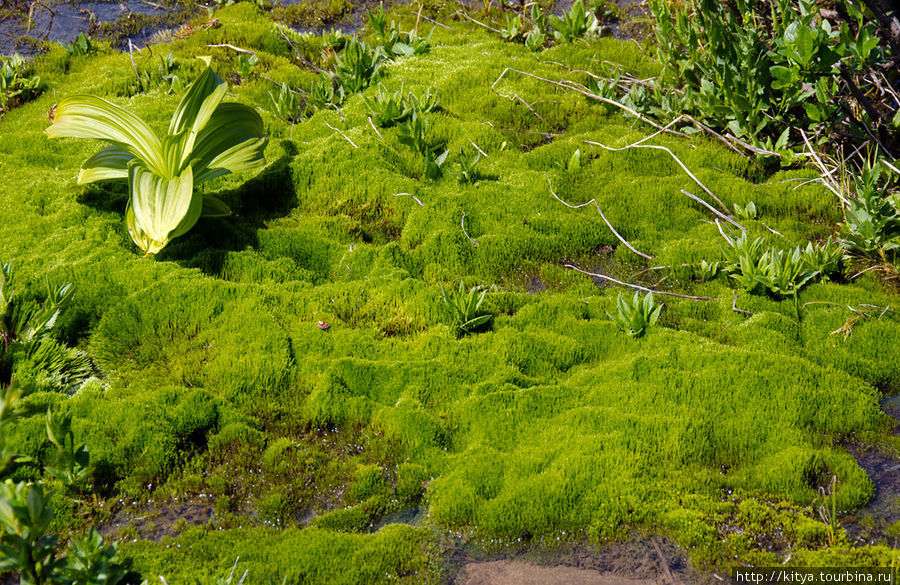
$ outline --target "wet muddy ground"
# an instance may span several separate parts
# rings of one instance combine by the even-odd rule
[[[896,545],[898,535],[897,524],[900,520],[900,458],[888,449],[875,446],[852,444],[847,447],[871,479],[875,486],[875,495],[865,507],[842,520],[842,525],[850,536],[859,543]],[[884,411],[896,421],[894,434],[900,436],[900,394],[885,399],[882,404]]]
[[[599,548],[580,546],[551,551],[534,550],[502,558],[474,558],[459,554],[450,562],[456,566],[456,575],[452,585],[706,585],[720,582],[713,574],[703,575],[693,570],[683,553],[672,543],[660,537],[641,535],[620,543],[612,543]]]

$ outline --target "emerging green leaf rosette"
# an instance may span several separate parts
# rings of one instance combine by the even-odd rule
[[[199,78],[192,83],[172,117],[167,134],[162,139],[141,119],[112,103],[98,97],[77,95],[64,98],[56,107],[52,125],[44,131],[50,138],[67,137],[97,139],[111,143],[84,163],[78,177],[79,184],[112,179],[128,179],[129,197],[126,220],[132,240],[148,255],[156,254],[172,240],[190,230],[201,217],[226,217],[232,213],[225,204],[214,197],[195,193],[194,186],[204,181],[228,174],[260,168],[265,164],[264,153],[267,142],[261,117],[255,110],[243,104],[222,103],[227,89],[227,83],[212,71],[209,57],[201,57],[207,66]]]

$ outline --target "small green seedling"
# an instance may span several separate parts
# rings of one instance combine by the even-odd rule
[[[47,412],[46,430],[48,438],[56,448],[57,452],[54,463],[46,465],[45,469],[47,473],[58,480],[68,489],[78,492],[83,492],[90,475],[89,454],[85,444],[76,445],[74,434],[71,429],[72,417],[68,414],[53,414],[49,408]]]
[[[288,122],[296,121],[298,110],[298,100],[296,95],[284,82],[280,86],[277,94],[269,93],[273,106],[273,113],[278,117]]]
[[[241,54],[238,59],[237,71],[243,79],[249,79],[252,74],[255,67],[259,60],[256,54],[247,55]]]
[[[652,293],[648,293],[641,300],[640,293],[636,292],[631,302],[627,301],[620,292],[617,302],[618,311],[616,315],[607,312],[607,314],[627,336],[635,338],[642,336],[646,330],[657,323],[663,306],[656,304]]]
[[[480,177],[476,167],[481,160],[481,154],[477,152],[468,153],[462,148],[460,148],[458,160],[459,170],[459,181],[462,183],[475,183]]]
[[[479,291],[479,287],[474,287],[467,294],[463,280],[461,281],[456,295],[449,295],[443,285],[441,285],[442,301],[451,318],[451,328],[458,337],[471,333],[490,322],[493,316],[489,314],[481,314],[481,308],[487,291],[483,289]]]

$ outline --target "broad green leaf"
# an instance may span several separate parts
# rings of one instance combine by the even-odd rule
[[[126,223],[130,236],[135,244],[148,255],[156,253],[162,248],[157,249],[153,252],[149,251],[155,246],[152,241],[138,224],[135,216],[133,207],[129,198],[126,214]]]
[[[264,132],[264,124],[259,114],[250,107],[235,103],[226,103],[219,106],[197,138],[191,161],[197,183],[230,173],[255,169],[265,164],[264,151],[267,141]]]
[[[168,131],[169,135],[177,135],[187,130],[187,135],[184,142],[180,164],[185,165],[194,147],[197,136],[210,119],[224,98],[227,88],[226,82],[207,67],[204,71],[189,87],[184,97],[173,115]]]
[[[191,168],[187,167],[182,174],[170,180],[164,178],[154,173],[140,161],[136,160],[129,163],[129,180],[131,204],[135,219],[135,225],[141,229],[153,245],[147,247],[145,251],[149,254],[156,253],[150,249],[156,246],[160,249],[167,244],[170,239],[178,234],[173,234],[181,225],[190,210],[193,197],[193,176]]]
[[[103,149],[84,163],[78,177],[78,184],[84,184],[109,179],[128,179],[128,163],[135,158],[134,155],[118,146],[112,145]]]
[[[210,195],[204,195],[202,198],[202,206],[201,217],[207,218],[228,217],[234,214],[227,205],[219,199]]]
[[[161,141],[153,131],[139,118],[120,107],[104,99],[91,96],[70,96],[57,103],[53,124],[44,131],[51,138],[66,137],[99,139],[110,142],[142,160],[147,167],[161,174],[164,169],[164,164],[161,157]]]

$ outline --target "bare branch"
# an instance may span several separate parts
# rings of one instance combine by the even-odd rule
[[[543,82],[552,84],[567,90],[574,91],[587,97],[618,108],[623,110],[640,120],[660,130],[664,130],[664,127],[652,120],[630,108],[614,100],[598,95],[579,87],[572,82],[560,82],[545,78],[523,71],[511,68],[506,68],[494,82],[491,86],[492,91],[497,92],[493,89],[508,72],[514,72]],[[686,138],[685,134],[675,131],[665,129],[666,132]]]
[[[461,220],[461,227],[463,232],[466,237],[473,245],[473,246],[478,247],[479,243],[468,235],[464,225],[464,221],[466,216],[466,212],[463,212]]]
[[[356,144],[342,131],[332,126],[323,120],[324,125],[333,130],[337,132],[348,142],[355,148],[359,148],[357,144]]]
[[[424,205],[420,199],[416,196],[412,194],[408,193],[398,193],[393,195],[394,197],[403,196],[407,196],[411,197],[414,201],[422,207],[424,207]]]
[[[557,196],[552,187],[548,176],[548,183],[550,183],[550,192],[553,197],[569,208],[576,209],[593,204],[597,210],[601,218],[608,227],[620,242],[621,242],[630,250],[637,255],[649,260],[653,258],[652,257],[637,250],[619,234],[606,217],[602,211],[595,197],[588,202],[578,205],[573,205],[568,203]]]
[[[655,290],[638,285],[632,284],[617,280],[605,275],[586,271],[570,264],[565,264],[564,267],[592,277],[608,281],[618,285],[649,293],[698,301],[718,301],[718,298],[703,297],[687,295]]]
[[[698,179],[674,153],[668,148],[663,146],[655,145],[642,144],[643,140],[633,144],[623,147],[616,148],[607,146],[598,142],[585,140],[584,142],[587,144],[600,147],[609,151],[614,151],[618,152],[627,150],[631,148],[645,148],[661,150],[669,154],[689,176],[697,184],[723,208],[728,208],[715,194]],[[661,130],[665,130],[663,127]]]
[[[743,231],[746,231],[746,229],[728,216],[719,211],[697,196],[681,188],[681,193],[696,201],[711,211],[720,218],[730,223]]]

